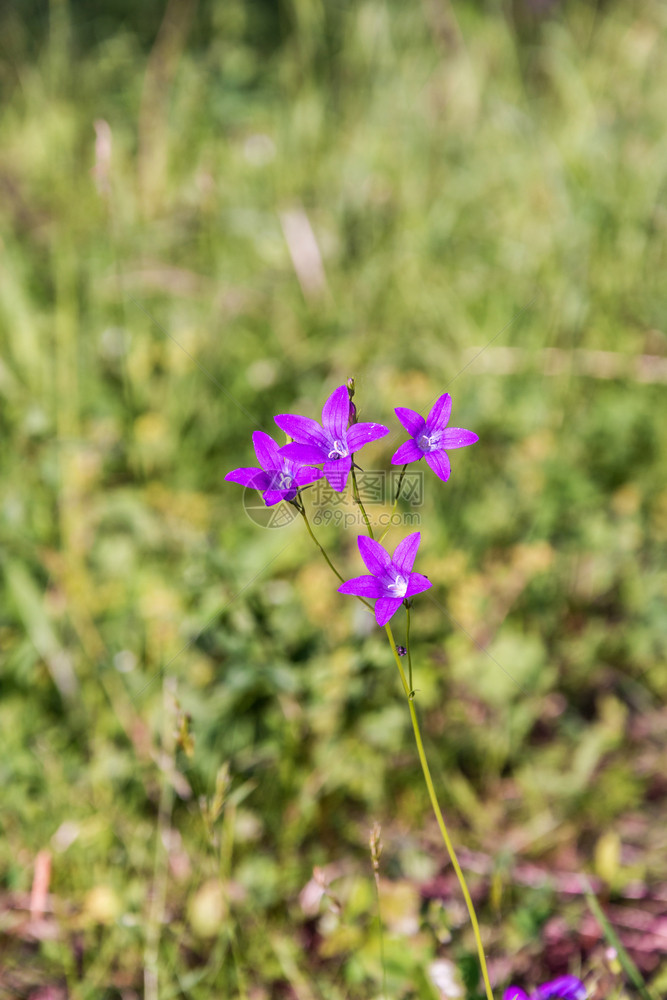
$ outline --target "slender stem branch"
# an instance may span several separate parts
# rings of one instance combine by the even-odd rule
[[[413,699],[411,654],[408,656],[409,682],[404,672],[390,625],[386,623],[385,629],[393,653],[409,708],[418,753],[424,778],[431,803],[441,834],[464,897],[473,928],[487,999],[494,1000],[492,991],[477,917],[469,890],[446,826],[437,798],[424,748]],[[314,535],[305,510],[303,502],[295,504],[303,518],[310,536],[319,549],[334,574],[343,582],[343,578],[334,565],[323,547]],[[352,468],[353,491],[354,497],[362,511],[371,539],[373,534],[369,520],[359,496],[354,471]],[[409,650],[410,611],[408,606],[407,611],[407,630],[406,643]],[[405,467],[400,478],[395,501],[397,503]],[[372,605],[364,598],[358,597],[360,601],[373,611]]]
[[[370,538],[374,540],[374,533],[370,521],[363,504],[359,493],[354,464],[351,469],[352,487],[353,496],[355,501],[362,513]]]
[[[305,508],[303,504],[297,507],[303,519],[310,537],[318,548],[331,569],[341,582],[344,582],[344,578],[336,568],[329,557],[326,551],[316,537],[312,530]]]
[[[324,548],[318,540],[313,531],[305,509],[305,504],[301,503],[295,505],[303,519],[310,537],[318,548],[332,571],[341,582],[345,582],[344,578],[336,568]],[[355,595],[360,602],[366,606],[369,610],[373,611],[373,606],[365,598]]]
[[[406,463],[402,468],[399,478],[393,505],[389,519],[389,523],[380,537],[378,541],[381,543],[389,530],[393,516],[396,510],[405,474],[408,467]]]
[[[410,613],[410,605],[409,602],[406,606],[406,647],[408,662],[408,677],[411,697],[414,691],[413,684],[412,663],[410,641],[410,624],[411,620]]]
[[[398,669],[402,684],[408,703],[418,753],[431,804],[444,842],[463,894],[471,921],[475,938],[487,999],[493,1000],[493,996],[478,922],[472,899],[444,820],[437,798],[424,748],[411,690],[405,675],[397,650],[391,627],[388,623],[385,628]]]

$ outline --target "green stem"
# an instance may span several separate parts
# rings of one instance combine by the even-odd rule
[[[374,533],[368,516],[366,512],[359,493],[354,465],[352,465],[351,473],[352,483],[352,489],[354,500],[359,507],[362,513],[370,538],[374,540]]]
[[[408,662],[408,674],[410,693],[412,698],[414,691],[413,684],[412,665],[410,641],[410,606],[409,602],[406,606],[406,646]]]
[[[423,744],[418,720],[413,700],[411,655],[408,656],[409,674],[409,684],[402,666],[390,625],[386,623],[385,628],[397,666],[409,709],[420,762],[432,807],[444,842],[463,894],[471,921],[484,982],[487,1000],[494,1000],[492,991],[477,917],[469,890],[446,826],[437,798]],[[312,532],[303,503],[296,505],[305,522],[308,532],[336,576],[342,581],[343,577],[336,569],[325,550]],[[373,534],[369,519],[359,497],[354,470],[352,468],[353,494],[363,514],[371,539]],[[406,644],[409,651],[409,608],[406,608],[408,615]],[[373,611],[372,605],[364,598],[358,597],[360,601]],[[403,469],[396,495],[397,502],[405,469]]]
[[[305,509],[305,505],[301,504],[297,508],[303,519],[310,537],[318,548],[331,569],[341,582],[345,582],[343,577],[333,564],[326,551],[318,540],[313,532]]]
[[[397,650],[396,645],[390,625],[386,623],[385,628],[398,669],[402,684],[408,703],[418,753],[431,804],[444,842],[463,894],[471,921],[475,938],[487,999],[494,1000],[490,983],[478,921],[469,890],[446,826],[437,798],[423,744],[413,699],[411,695],[412,690],[406,678]]]
[[[341,582],[345,582],[344,578],[336,568],[324,548],[318,540],[312,529],[304,506],[303,501],[299,504],[295,504],[304,521],[308,532],[311,538],[320,551],[330,568]],[[364,598],[359,596],[356,598],[370,610],[373,611],[373,606]]]
[[[397,506],[406,470],[408,466],[405,464],[402,468],[399,478],[394,501],[389,519],[389,523],[380,537],[378,541],[381,543],[388,532]]]

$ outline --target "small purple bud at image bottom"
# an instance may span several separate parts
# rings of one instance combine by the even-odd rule
[[[515,986],[508,987],[503,994],[503,1000],[586,1000],[588,995],[585,986],[579,978],[571,975],[565,975],[537,987],[529,996],[523,989]]]

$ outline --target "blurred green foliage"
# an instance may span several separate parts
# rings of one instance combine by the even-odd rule
[[[473,943],[433,827],[389,650],[353,601],[344,598],[298,523],[273,531],[253,525],[225,471],[254,462],[250,434],[280,412],[317,413],[330,390],[354,374],[361,419],[382,420],[396,433],[368,449],[368,462],[385,469],[399,440],[393,406],[424,410],[448,386],[454,398],[453,423],[476,430],[480,444],[452,455],[452,479],[426,482],[419,567],[435,585],[414,610],[417,700],[437,784],[480,901],[483,930],[498,981],[539,982],[565,962],[576,973],[577,944],[559,960],[539,940],[557,918],[574,941],[585,910],[583,896],[566,902],[551,874],[592,870],[613,900],[631,886],[665,880],[664,800],[665,594],[665,307],[667,12],[658,0],[616,5],[556,4],[539,16],[497,4],[265,2],[52,3],[3,8],[0,47],[0,499],[1,955],[0,991],[21,997],[46,984],[79,998],[150,995],[156,968],[161,997],[379,997],[383,966],[367,835],[376,819],[382,823],[381,904],[388,994],[438,1000],[433,961],[445,960],[474,996]],[[26,915],[38,851],[52,857],[46,911]],[[320,530],[348,575],[360,572],[355,533]],[[603,952],[585,953],[593,985],[625,997],[620,976],[609,986]],[[541,884],[524,883],[515,872],[526,859],[543,868]]]

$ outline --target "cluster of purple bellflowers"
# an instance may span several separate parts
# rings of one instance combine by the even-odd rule
[[[324,404],[321,423],[311,418],[293,414],[279,414],[274,418],[277,425],[292,441],[280,447],[266,432],[254,432],[253,440],[258,466],[239,468],[228,473],[224,479],[261,491],[266,506],[272,506],[282,500],[297,504],[300,490],[325,476],[333,491],[341,493],[345,490],[356,456],[363,447],[389,433],[389,428],[379,423],[359,422],[352,398],[353,383],[336,388]],[[375,601],[375,614],[378,625],[385,626],[403,602],[432,586],[426,577],[412,571],[420,541],[420,533],[416,532],[401,540],[391,556],[379,542],[364,535],[358,537],[359,550],[368,573],[346,581],[339,588],[340,592]],[[398,407],[394,412],[410,436],[393,455],[391,464],[405,466],[424,458],[437,477],[445,482],[450,478],[451,466],[447,451],[475,443],[479,439],[473,431],[448,426],[452,405],[451,395],[445,393],[439,397],[426,417],[408,408]]]
[[[283,500],[303,511],[300,493],[306,487],[324,477],[335,492],[343,493],[353,468],[358,468],[355,458],[362,448],[388,434],[390,429],[379,423],[359,422],[353,401],[354,385],[352,380],[336,388],[324,404],[321,422],[296,414],[280,414],[274,417],[277,426],[292,440],[281,447],[265,432],[254,432],[253,441],[258,466],[238,468],[225,475],[226,480],[260,491],[266,506],[272,506]],[[385,626],[402,604],[432,586],[427,577],[413,570],[420,542],[420,532],[414,532],[400,540],[392,555],[377,541],[367,535],[359,535],[357,540],[361,558],[368,572],[343,582],[338,589],[341,593],[375,601],[374,611],[378,625]],[[445,392],[436,401],[426,417],[406,407],[397,407],[394,412],[409,436],[392,455],[392,464],[405,467],[424,458],[435,475],[444,483],[450,478],[451,468],[448,452],[475,443],[479,437],[470,430],[449,426],[452,404],[451,396]],[[529,996],[522,988],[512,986],[505,990],[502,1000],[586,1000],[587,992],[581,981],[573,976],[564,976],[538,986]],[[398,646],[399,655],[405,654],[405,648]]]

